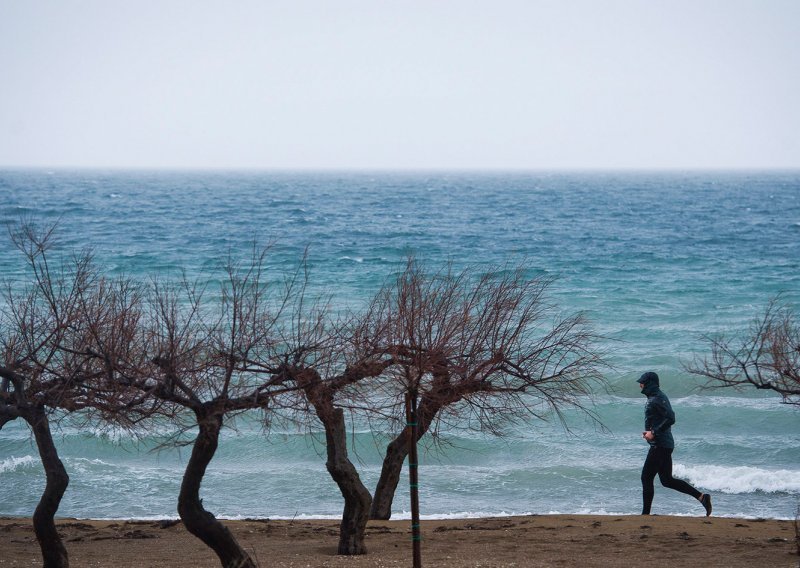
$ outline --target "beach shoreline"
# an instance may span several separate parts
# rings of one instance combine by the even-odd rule
[[[447,567],[576,566],[644,566],[655,562],[675,568],[681,566],[798,566],[795,521],[735,518],[619,515],[533,515],[527,516],[422,521],[422,565]],[[369,554],[356,557],[337,556],[338,520],[267,520],[224,521],[242,545],[261,566],[292,567],[364,567],[407,566],[411,564],[410,521],[369,521],[366,539]],[[72,568],[113,566],[121,568],[215,567],[220,565],[212,551],[185,530],[179,521],[132,521],[60,519],[56,523],[67,547]],[[0,518],[0,567],[40,565],[41,557],[29,518]]]

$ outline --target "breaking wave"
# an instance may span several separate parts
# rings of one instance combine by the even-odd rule
[[[22,457],[10,457],[0,461],[0,473],[8,473],[27,466],[38,463],[38,459],[30,455],[27,455]]]
[[[691,466],[675,465],[673,471],[676,477],[688,480],[690,483],[708,490],[731,494],[753,493],[757,492],[770,493],[781,493],[800,494],[800,471],[794,470],[770,470],[745,466],[730,467],[709,465],[699,466]]]

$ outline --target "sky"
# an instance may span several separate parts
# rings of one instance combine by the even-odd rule
[[[0,167],[343,169],[656,169],[800,168],[800,0],[519,0],[257,0],[212,1],[208,0],[0,0]]]

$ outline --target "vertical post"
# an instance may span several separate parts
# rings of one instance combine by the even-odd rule
[[[406,413],[407,419],[409,472],[412,531],[413,568],[421,568],[421,541],[418,474],[417,437],[418,428],[417,411],[417,394],[415,389],[406,393]]]

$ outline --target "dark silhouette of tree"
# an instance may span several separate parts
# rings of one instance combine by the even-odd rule
[[[52,521],[69,479],[57,453],[49,430],[48,409],[61,409],[85,421],[119,424],[127,428],[146,428],[154,420],[169,420],[177,426],[176,439],[189,430],[197,429],[178,497],[178,512],[187,529],[214,550],[225,568],[252,568],[255,564],[227,528],[203,507],[200,490],[203,477],[216,451],[224,422],[241,413],[254,410],[266,411],[293,388],[282,368],[298,358],[291,349],[310,344],[303,337],[319,327],[301,315],[305,282],[299,270],[285,278],[268,281],[263,267],[268,249],[253,246],[252,255],[244,265],[229,257],[222,279],[203,284],[182,279],[176,282],[154,279],[144,284],[128,279],[109,280],[102,277],[87,252],[75,256],[56,273],[47,256],[53,230],[39,235],[28,225],[14,241],[24,253],[34,273],[34,283],[22,294],[12,285],[7,286],[2,339],[5,364],[0,369],[0,425],[19,416],[29,422],[37,440],[47,475],[47,487],[33,519],[47,566],[67,566],[67,555]]]
[[[317,367],[297,364],[287,365],[283,371],[302,391],[312,411],[323,425],[327,458],[326,468],[341,492],[345,502],[340,529],[338,553],[345,555],[365,554],[367,550],[364,540],[372,498],[370,493],[361,480],[356,468],[349,458],[347,446],[347,428],[344,409],[336,405],[336,399],[350,384],[380,375],[391,362],[376,358],[346,367],[341,373],[323,376]]]
[[[217,288],[190,282],[184,279],[178,283],[153,282],[146,302],[140,329],[144,366],[122,361],[117,367],[125,372],[124,388],[131,386],[173,408],[173,418],[183,429],[198,428],[183,478],[178,499],[178,512],[187,530],[212,548],[225,568],[255,567],[254,562],[228,529],[203,507],[200,491],[202,480],[219,444],[219,436],[225,420],[240,413],[253,410],[268,411],[271,404],[291,389],[279,369],[292,356],[287,347],[295,344],[291,316],[297,300],[297,273],[288,280],[267,281],[263,262],[269,248],[260,249],[254,246],[250,261],[243,265],[230,259],[225,268],[225,276]]]
[[[545,298],[551,279],[527,276],[526,266],[495,268],[481,272],[475,267],[456,272],[450,268],[432,273],[414,260],[410,260],[405,271],[380,293],[371,310],[377,321],[372,327],[383,330],[384,348],[398,363],[389,370],[395,380],[386,382],[393,390],[397,408],[393,414],[401,424],[405,424],[407,395],[416,402],[416,440],[410,440],[412,428],[404,427],[387,448],[380,478],[373,498],[371,518],[388,519],[403,463],[410,449],[426,433],[436,434],[442,426],[475,428],[485,432],[502,434],[502,427],[512,421],[531,417],[544,419],[550,410],[558,414],[567,406],[589,410],[583,405],[593,382],[602,380],[603,357],[582,314],[563,316]]]
[[[580,315],[560,319],[543,299],[549,280],[526,278],[524,268],[478,274],[475,269],[429,273],[412,259],[399,277],[382,289],[361,313],[350,316],[344,324],[333,325],[321,318],[316,339],[296,348],[297,357],[281,370],[301,390],[306,406],[323,425],[326,434],[327,468],[345,498],[339,545],[339,554],[364,554],[364,536],[368,512],[376,507],[347,454],[345,412],[381,421],[390,416],[405,425],[405,394],[416,391],[420,401],[418,438],[444,423],[467,423],[476,428],[499,433],[501,422],[532,415],[542,417],[550,410],[558,411],[569,404],[580,407],[592,381],[600,379],[601,356],[593,347],[594,338]],[[405,426],[389,446],[376,496],[382,498],[389,512],[404,460],[410,448],[408,430]]]
[[[369,407],[368,397],[373,391],[367,384],[381,376],[393,363],[393,359],[375,347],[376,329],[364,327],[365,318],[351,315],[343,316],[334,323],[330,318],[330,310],[319,303],[303,311],[302,320],[315,322],[315,326],[295,341],[294,358],[286,361],[280,371],[290,383],[298,386],[296,407],[301,421],[317,420],[322,424],[325,435],[326,468],[342,494],[345,503],[340,526],[338,553],[345,555],[358,555],[367,553],[364,537],[372,499],[348,453],[346,416]]]
[[[710,356],[696,360],[686,367],[689,372],[707,378],[706,386],[710,388],[728,387],[733,388],[751,387],[778,392],[786,403],[800,405],[800,326],[793,310],[776,299],[770,302],[762,315],[753,321],[749,329],[741,335],[732,337],[721,335],[705,337],[705,341],[710,345]]]
[[[45,488],[33,516],[34,530],[42,552],[45,567],[68,567],[68,553],[55,528],[54,518],[69,482],[69,476],[58,455],[51,431],[51,419],[80,411],[81,419],[88,422],[104,414],[123,426],[129,426],[137,413],[147,414],[142,399],[128,396],[108,381],[107,369],[88,349],[94,338],[101,338],[109,351],[118,347],[111,331],[121,322],[104,319],[105,329],[90,329],[90,320],[99,325],[108,300],[126,288],[123,281],[112,281],[102,278],[88,250],[54,261],[51,257],[55,225],[41,230],[28,221],[10,230],[11,240],[24,257],[29,272],[30,282],[6,282],[3,291],[3,305],[0,314],[0,380],[0,428],[9,421],[21,418],[29,425],[34,436],[46,477]],[[95,310],[93,319],[87,317],[89,308]]]

